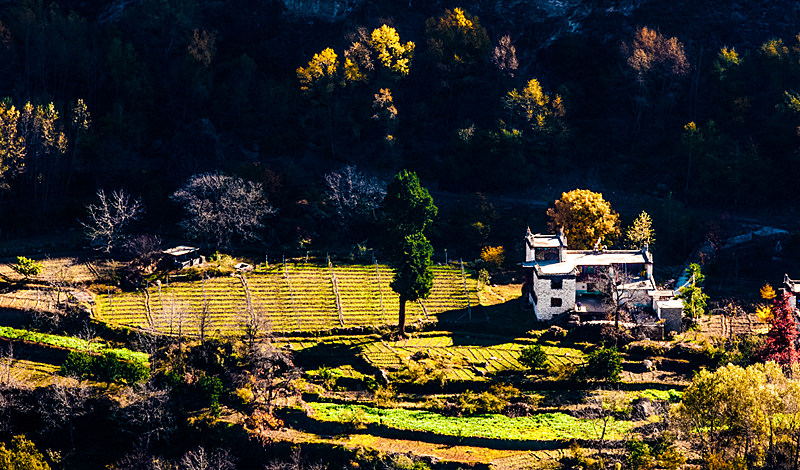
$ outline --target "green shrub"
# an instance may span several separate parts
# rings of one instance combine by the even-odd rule
[[[634,438],[627,442],[626,447],[627,454],[626,459],[629,468],[633,470],[642,470],[651,468],[654,464],[654,460],[652,455],[650,446],[646,443],[638,439]]]
[[[543,349],[539,344],[533,344],[522,349],[518,360],[523,365],[534,371],[546,370],[549,366],[547,355]]]
[[[224,387],[222,381],[219,377],[204,375],[198,381],[197,385],[201,395],[205,400],[211,411],[215,416],[219,415],[221,409],[220,402],[220,398],[224,392]]]
[[[25,280],[32,276],[37,276],[42,273],[43,268],[42,264],[31,259],[23,256],[17,256],[17,264],[12,265],[12,269],[18,273],[24,276]]]
[[[80,351],[72,351],[68,355],[60,370],[60,374],[84,378],[90,378],[97,381],[133,384],[146,381],[150,375],[150,369],[144,361],[138,360],[128,360],[115,351],[105,351],[99,356]]]
[[[327,390],[334,390],[338,379],[343,376],[343,372],[337,368],[331,368],[323,365],[317,370],[315,375],[321,380],[323,387]]]
[[[88,377],[90,375],[92,366],[93,356],[87,352],[83,351],[70,351],[60,369],[59,373],[64,376],[80,378]]]
[[[579,368],[576,375],[579,380],[592,380],[612,382],[619,382],[621,378],[622,367],[621,362],[621,356],[616,348],[601,348],[590,353],[585,364]]]

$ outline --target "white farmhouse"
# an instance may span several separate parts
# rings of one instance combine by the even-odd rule
[[[563,230],[557,235],[532,234],[529,228],[525,237],[525,260],[523,266],[525,277],[523,292],[537,319],[543,321],[549,320],[556,316],[570,311],[589,316],[605,315],[608,291],[612,290],[619,305],[642,307],[652,306],[655,299],[652,294],[656,290],[653,278],[653,258],[646,245],[642,250],[608,250],[599,246],[593,250],[569,250]]]

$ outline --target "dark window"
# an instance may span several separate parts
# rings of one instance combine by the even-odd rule
[[[586,290],[589,291],[596,291],[596,287],[595,283],[587,283],[587,287]]]
[[[553,297],[552,299],[551,297],[551,307],[561,307],[562,305],[562,299]]]
[[[551,289],[562,289],[563,285],[563,280],[561,279],[551,279]]]

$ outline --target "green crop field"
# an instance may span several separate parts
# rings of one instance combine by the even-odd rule
[[[207,334],[240,334],[251,310],[276,333],[321,331],[336,328],[387,324],[395,322],[398,308],[398,297],[389,286],[393,273],[387,266],[371,265],[328,266],[323,264],[288,263],[238,276],[213,278],[203,281],[173,282],[150,286],[137,292],[100,294],[97,298],[96,313],[99,319],[112,324],[151,329],[167,334],[198,335],[202,323]],[[434,266],[434,288],[428,300],[407,304],[408,322],[478,305],[477,281],[469,276],[462,277],[462,269],[450,266]]]
[[[110,348],[105,342],[91,342],[77,337],[55,335],[8,327],[0,326],[0,337],[5,339],[26,341],[63,348],[101,353],[107,351],[112,351],[118,354],[122,358],[128,360],[133,360],[139,362],[146,362],[150,359],[146,353],[132,351],[125,348]]]
[[[602,423],[598,420],[579,419],[563,413],[541,413],[526,417],[510,418],[503,415],[491,414],[466,417],[448,417],[434,412],[419,410],[408,410],[401,408],[377,408],[361,405],[325,403],[308,403],[315,414],[315,418],[321,421],[338,422],[351,422],[358,420],[364,423],[379,423],[384,426],[400,430],[423,431],[457,437],[474,437],[509,440],[550,440],[567,441],[571,439],[598,439],[602,431]],[[606,430],[605,438],[611,440],[620,439],[635,426],[636,422],[612,420]]]

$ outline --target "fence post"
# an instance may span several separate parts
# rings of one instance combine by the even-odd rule
[[[377,281],[379,290],[379,294],[381,313],[381,321],[385,323],[385,309],[383,301],[383,295],[381,282],[379,269],[377,261],[373,252],[373,259],[376,271]]]
[[[471,308],[468,288],[467,288],[463,259],[460,259],[461,271],[463,284],[465,293],[467,300],[467,307],[469,320],[471,320]]]
[[[294,300],[294,296],[292,287],[289,279],[288,270],[285,260],[285,255],[283,255],[283,260],[284,276],[289,292],[290,298],[290,302],[294,315],[295,315],[298,328],[301,327],[300,323],[300,319],[298,315]]]

